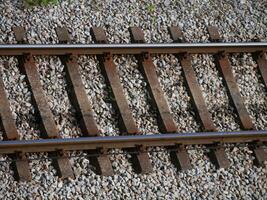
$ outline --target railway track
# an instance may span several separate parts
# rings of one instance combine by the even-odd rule
[[[72,44],[68,32],[65,28],[57,28],[56,30],[60,44],[54,45],[33,45],[27,44],[24,27],[13,28],[18,45],[0,45],[0,56],[15,56],[18,60],[19,69],[26,77],[27,83],[32,92],[32,98],[40,120],[41,140],[19,140],[15,121],[12,116],[2,77],[0,81],[0,110],[1,122],[4,133],[4,141],[0,141],[0,154],[7,154],[11,158],[14,169],[15,179],[26,181],[32,179],[29,167],[28,153],[48,152],[55,166],[60,177],[74,177],[71,165],[68,156],[69,151],[81,150],[86,151],[91,158],[91,162],[96,168],[96,172],[103,175],[112,175],[113,171],[109,156],[109,149],[119,148],[130,154],[134,170],[138,173],[148,173],[152,171],[152,166],[148,152],[149,147],[161,146],[170,152],[170,156],[173,163],[179,169],[185,170],[192,168],[187,150],[188,145],[202,145],[210,151],[210,159],[218,167],[227,168],[230,164],[224,149],[226,144],[236,144],[245,143],[250,147],[255,157],[254,163],[259,166],[264,166],[267,158],[265,149],[267,140],[267,130],[256,130],[246,109],[233,74],[228,57],[229,53],[251,53],[256,61],[264,84],[267,88],[267,59],[265,53],[267,49],[267,42],[233,43],[222,43],[220,36],[216,27],[207,27],[212,43],[203,43],[185,44],[181,30],[176,26],[168,28],[174,43],[168,44],[146,44],[142,30],[137,27],[129,28],[132,44],[108,44],[104,30],[96,27],[91,28],[91,34],[95,44],[84,45]],[[84,137],[68,139],[60,138],[52,113],[47,103],[34,59],[35,55],[42,56],[58,56],[63,64],[67,81],[69,98],[76,111],[76,117]],[[243,130],[236,132],[218,132],[212,121],[191,63],[191,54],[212,54],[223,79]],[[156,68],[152,60],[153,56],[160,54],[174,54],[180,62],[195,112],[204,132],[180,134],[157,77]],[[135,56],[138,62],[139,68],[146,80],[153,105],[157,110],[158,122],[161,134],[147,135],[141,135],[124,94],[122,93],[123,89],[113,58],[117,54]],[[120,117],[119,121],[121,136],[112,136],[100,137],[100,131],[93,116],[93,112],[82,82],[78,67],[77,59],[79,55],[96,55],[102,72],[105,77],[106,82],[111,88],[115,108]]]

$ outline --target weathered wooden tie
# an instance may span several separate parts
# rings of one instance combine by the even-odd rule
[[[37,111],[40,122],[40,126],[41,136],[44,138],[60,138],[59,132],[55,123],[53,115],[49,107],[43,88],[41,84],[39,75],[34,59],[31,55],[27,55],[23,56],[19,56],[18,61],[19,67],[22,72],[26,76],[26,80],[32,92],[32,100]],[[72,168],[68,158],[66,158],[67,154],[59,150],[60,151],[51,153],[51,157],[57,156],[60,158],[53,159],[54,166],[56,167],[58,175],[63,178],[67,178],[69,177],[74,178],[74,176]],[[15,36],[18,43],[26,43],[25,34],[25,29],[22,27],[15,27],[14,30]]]
[[[4,140],[19,140],[19,136],[17,130],[16,124],[14,119],[12,115],[12,110],[11,112],[10,106],[5,90],[4,83],[2,77],[2,72],[0,72],[0,120],[1,126],[3,129],[4,135]],[[31,175],[28,161],[24,153],[23,152],[19,152],[11,155],[9,156],[15,160],[12,163],[12,168],[14,169],[15,177],[18,180],[23,181],[27,181],[31,180]]]
[[[216,131],[216,129],[213,122],[207,107],[195,74],[195,72],[192,66],[191,61],[190,54],[189,56],[186,52],[183,54],[178,54],[176,55],[182,67],[184,77],[185,77],[187,87],[197,114],[198,118],[199,118],[202,125],[202,129],[205,131]],[[228,160],[225,152],[222,147],[220,147],[217,145],[211,149],[210,156],[212,162],[219,168],[225,168],[229,167],[230,164]],[[182,32],[178,26],[174,26],[169,28],[170,35],[174,42],[185,42]]]
[[[148,88],[152,98],[152,102],[153,104],[156,108],[158,112],[158,119],[159,123],[158,124],[161,132],[168,132],[168,133],[177,131],[177,126],[174,120],[169,107],[163,91],[160,85],[157,75],[156,71],[156,67],[154,64],[149,52],[144,52],[143,54],[135,56],[137,57],[139,67],[145,78],[148,84]],[[144,34],[141,28],[137,27],[132,27],[128,30],[130,30],[131,39],[133,43],[145,43]]]
[[[243,100],[237,84],[231,68],[231,65],[228,56],[223,52],[214,56],[214,57],[217,67],[221,74],[227,87],[229,95],[233,103],[239,118],[240,124],[241,122],[241,127],[246,130],[250,130],[255,129],[254,124],[253,126],[252,120],[243,102]],[[256,145],[252,148],[256,160],[253,162],[257,165],[263,165],[264,160],[267,160],[266,152],[265,152],[263,148],[258,147],[257,143],[256,141]],[[210,39],[215,42],[222,41],[222,38],[221,38],[217,27],[213,26],[209,26],[208,31],[210,35]],[[260,69],[263,79],[266,80],[266,69],[264,69],[265,64],[266,58],[259,56],[257,60],[259,69]]]
[[[117,69],[112,56],[108,51],[105,55],[101,55],[97,57],[100,64],[101,70],[105,78],[107,85],[111,86],[112,94],[110,94],[114,97],[115,101],[114,100],[116,110],[118,111],[120,118],[120,128],[122,132],[127,132],[124,134],[132,135],[136,134],[140,134],[133,116],[128,104],[127,100],[123,92],[123,89]],[[148,173],[152,171],[152,166],[149,157],[148,153],[144,151],[146,151],[146,147],[135,147],[137,148],[128,149],[128,152],[132,155],[131,162],[132,160],[134,170],[139,173]],[[91,27],[91,33],[92,37],[95,43],[99,43],[106,44],[108,43],[105,33],[103,29],[98,27]],[[130,153],[132,152],[138,152],[136,153]]]
[[[100,132],[95,121],[93,112],[91,104],[87,96],[84,86],[82,82],[81,75],[79,71],[79,66],[77,60],[77,56],[73,55],[60,56],[61,61],[64,65],[64,71],[66,72],[67,86],[67,90],[70,100],[72,104],[75,108],[76,114],[76,119],[80,126],[83,136],[88,137],[96,136],[100,136]],[[113,174],[112,166],[106,151],[104,149],[100,149],[95,151],[88,151],[89,154],[97,154],[97,156],[90,157],[91,162],[95,167],[98,174],[104,175],[108,176]],[[57,27],[56,31],[60,43],[65,43],[72,42],[68,32],[66,28],[62,27]]]

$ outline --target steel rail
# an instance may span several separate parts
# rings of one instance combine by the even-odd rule
[[[86,150],[102,148],[110,149],[115,148],[129,148],[139,146],[149,147],[158,146],[171,146],[179,144],[186,145],[193,145],[204,144],[204,145],[220,143],[243,143],[254,142],[267,143],[267,129],[262,131],[251,131],[229,132],[207,132],[191,133],[169,134],[146,135],[132,136],[116,136],[94,137],[71,138],[65,139],[52,139],[30,140],[24,140],[4,141],[0,142],[0,154],[8,154],[20,152],[26,153],[35,152],[48,152],[60,150],[66,151],[75,150]]]
[[[152,54],[173,54],[180,53],[201,54],[199,53],[208,54],[212,54],[220,52],[229,53],[236,53],[245,52],[250,53],[263,51],[263,52],[267,51],[267,42],[241,42],[237,43],[178,43],[156,44],[90,44],[54,44],[50,45],[46,44],[20,44],[0,45],[0,56],[9,56],[29,54],[34,55],[64,55],[68,54],[83,55],[96,55],[108,53],[113,54],[139,54],[143,53],[148,52]]]

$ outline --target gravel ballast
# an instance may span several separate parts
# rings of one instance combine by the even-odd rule
[[[267,2],[243,0],[237,1],[172,1],[168,0],[162,1],[133,0],[129,1],[110,1],[83,0],[61,1],[58,6],[38,7],[24,9],[20,0],[0,2],[0,44],[16,44],[12,27],[22,25],[28,30],[27,37],[31,44],[53,44],[58,42],[55,30],[57,26],[64,26],[68,28],[74,43],[93,43],[90,34],[90,26],[102,26],[106,31],[110,43],[130,43],[128,28],[135,25],[144,29],[146,41],[150,43],[172,42],[166,28],[172,25],[179,25],[182,29],[187,42],[208,42],[207,25],[217,25],[224,40],[228,42],[259,40],[267,42]],[[152,174],[142,175],[134,173],[127,154],[118,154],[110,156],[115,175],[108,177],[96,175],[88,159],[83,156],[70,159],[76,176],[75,180],[63,180],[55,176],[56,172],[48,160],[36,160],[30,161],[32,182],[15,182],[8,163],[0,162],[0,199],[148,199],[267,199],[267,170],[263,167],[258,168],[254,166],[252,152],[245,147],[226,148],[231,167],[227,169],[216,170],[214,165],[210,162],[204,150],[198,149],[188,151],[194,168],[185,172],[178,171],[171,163],[167,151],[150,153],[153,169]],[[42,84],[61,136],[67,138],[81,136],[81,132],[75,119],[74,110],[69,101],[66,90],[66,82],[63,66],[57,57],[35,57]],[[241,130],[235,111],[231,104],[223,81],[214,64],[212,55],[194,55],[192,61],[195,72],[213,121],[219,131]],[[173,55],[154,57],[160,82],[180,132],[196,132],[202,129],[193,109],[178,60]],[[0,67],[8,96],[21,139],[38,139],[40,134],[34,115],[35,110],[32,105],[31,93],[23,75],[19,71],[16,58],[0,57]],[[114,57],[124,90],[134,117],[142,134],[159,134],[155,110],[151,105],[144,78],[138,69],[136,59],[131,56],[123,57]],[[267,89],[264,85],[254,62],[249,54],[231,56],[232,68],[246,106],[256,128],[262,130],[267,129]],[[103,136],[120,134],[118,126],[117,114],[113,108],[108,95],[108,88],[100,71],[98,63],[94,57],[84,56],[79,58],[80,70],[85,88],[95,114],[95,118]],[[1,155],[0,161],[4,161],[8,158]],[[38,155],[31,155],[32,159],[36,159]]]

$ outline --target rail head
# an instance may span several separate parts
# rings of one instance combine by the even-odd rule
[[[67,151],[78,150],[88,150],[102,148],[107,149],[120,148],[118,149],[130,148],[138,146],[152,147],[159,146],[187,145],[202,145],[234,143],[256,143],[267,143],[267,130],[262,131],[252,131],[230,132],[212,132],[190,133],[161,134],[155,135],[124,136],[117,136],[95,137],[72,138],[66,139],[50,139],[19,141],[4,141],[0,142],[0,154],[9,154],[19,152],[29,153],[32,152],[49,152],[61,150]]]
[[[83,55],[96,55],[103,54],[107,53],[124,55],[125,54],[141,54],[145,52],[148,52],[152,54],[176,54],[180,53],[201,54],[213,54],[222,52],[225,53],[239,53],[244,52],[248,53],[259,52],[267,52],[267,42],[240,42],[238,43],[175,43],[153,44],[87,44],[51,44],[53,45],[45,44],[20,44],[0,45],[0,56],[10,56],[30,54],[33,55],[64,55],[68,54]]]

